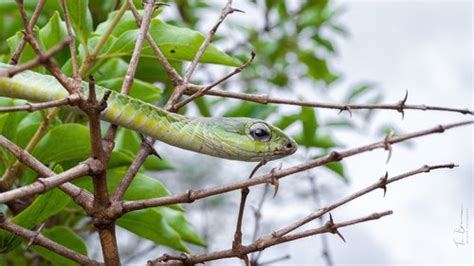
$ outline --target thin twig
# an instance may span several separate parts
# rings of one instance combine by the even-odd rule
[[[49,50],[44,53],[39,55],[27,62],[23,64],[14,66],[4,69],[0,71],[0,77],[12,77],[18,73],[22,72],[26,70],[31,69],[45,62],[51,58],[57,53],[63,49],[72,42],[72,38],[67,37],[61,41]]]
[[[242,100],[254,102],[262,104],[267,104],[271,103],[289,105],[328,109],[333,109],[341,111],[348,111],[360,109],[373,109],[392,110],[400,112],[404,110],[440,111],[453,112],[464,114],[474,115],[474,111],[468,109],[464,109],[444,107],[424,105],[425,104],[419,105],[420,104],[411,105],[398,102],[394,104],[336,104],[319,102],[303,101],[293,100],[271,97],[269,95],[263,94],[258,95],[236,92],[231,92],[213,89],[205,92],[206,95],[217,96]],[[184,90],[184,94],[188,95],[192,95],[206,87],[190,85]]]
[[[321,205],[320,192],[318,189],[316,181],[314,177],[314,176],[311,175],[307,177],[310,184],[311,191],[311,195],[314,201],[316,206],[314,207],[319,208]],[[327,240],[327,235],[323,234],[321,237],[322,251],[322,255],[325,261],[327,266],[332,266],[333,264],[329,248],[329,244]],[[323,218],[319,217],[320,226],[324,224]]]
[[[194,57],[191,63],[184,73],[182,83],[178,86],[176,86],[167,103],[165,107],[169,110],[176,112],[178,110],[173,108],[177,102],[178,102],[184,91],[188,85],[190,79],[196,67],[205,51],[210,44],[220,24],[223,22],[227,15],[235,11],[241,11],[231,7],[232,0],[228,0],[226,5],[222,10],[219,18],[209,32]]]
[[[129,65],[126,76],[122,85],[121,93],[128,94],[132,85],[142,48],[144,39],[147,35],[149,26],[151,22],[152,15],[156,7],[155,1],[149,0],[145,2],[145,10],[143,20],[140,21],[140,32]],[[150,153],[153,149],[152,144],[150,145],[141,146],[145,148],[141,150],[130,167],[114,193],[111,200],[114,202],[120,200],[141,166]],[[109,134],[114,136],[117,127],[113,126],[110,130]],[[129,0],[130,7],[134,6],[133,1]]]
[[[26,152],[31,153],[46,133],[49,126],[50,122],[57,114],[59,110],[58,108],[54,108],[47,115],[43,117],[43,121],[40,124],[33,136],[29,141],[24,150]],[[11,166],[6,169],[1,179],[0,184],[0,192],[6,191],[10,189],[14,181],[14,178],[20,175],[23,168],[23,164],[17,159]]]
[[[124,210],[118,211],[124,213],[140,209],[182,203],[190,203],[196,200],[244,188],[266,183],[272,183],[274,179],[278,179],[300,172],[348,157],[377,149],[384,148],[387,141],[391,144],[399,143],[411,139],[436,133],[441,133],[452,128],[473,124],[474,121],[466,121],[457,123],[442,125],[432,128],[407,134],[396,136],[366,145],[339,152],[332,152],[330,155],[291,167],[273,172],[267,174],[231,184],[213,188],[191,191],[178,195],[150,199],[131,201],[126,201],[121,205]]]
[[[253,61],[255,57],[255,53],[252,51],[250,59],[245,63],[235,69],[230,73],[222,78],[216,81],[210,85],[203,87],[190,96],[184,100],[174,105],[173,108],[174,110],[178,110],[190,102],[203,95],[208,91],[222,83],[233,76],[241,72],[250,65]]]
[[[31,28],[28,27],[30,23],[27,16],[22,0],[16,0],[21,16],[25,29],[24,34],[24,38],[29,42],[31,46],[38,56],[44,59],[41,63],[47,68],[50,72],[69,93],[70,94],[74,94],[76,91],[74,85],[68,78],[61,70],[60,68],[51,58],[45,57],[45,53],[36,39],[34,34]]]
[[[285,235],[291,232],[309,222],[319,218],[325,214],[349,202],[366,194],[379,188],[383,189],[389,184],[417,174],[430,172],[431,170],[442,169],[451,169],[458,166],[452,163],[451,164],[435,165],[431,166],[425,165],[417,169],[389,178],[386,174],[380,178],[373,184],[334,203],[319,210],[292,224],[272,233],[272,235],[276,237],[280,237]]]
[[[146,38],[156,57],[164,68],[168,76],[172,82],[174,86],[178,86],[182,83],[182,79],[175,69],[174,68],[163,54],[155,41],[151,35],[147,32],[146,34]],[[132,1],[130,1],[129,4],[130,9],[136,20],[138,27],[141,27],[141,20],[140,15]]]
[[[260,238],[256,241],[248,245],[242,246],[241,252],[244,254],[248,254],[254,252],[273,246],[303,238],[325,233],[332,233],[336,230],[343,227],[351,226],[356,224],[379,219],[385,216],[393,214],[393,211],[384,211],[386,212],[374,213],[370,214],[370,215],[347,221],[339,223],[327,223],[323,226],[286,236],[280,237],[275,237],[271,235],[265,236]],[[218,251],[200,255],[180,256],[175,256],[174,259],[181,260],[186,265],[192,265],[209,261],[212,261],[225,258],[238,257],[241,255],[235,253],[234,249],[228,249],[226,250]],[[161,257],[153,261],[149,261],[148,265],[157,265],[164,259]]]
[[[105,32],[100,38],[96,45],[90,54],[85,57],[79,70],[79,75],[83,77],[95,62],[98,56],[102,49],[110,38],[111,34],[116,27],[122,17],[125,13],[128,7],[128,2],[124,0],[124,2],[114,18],[109,25]],[[87,51],[87,47],[83,48]]]
[[[18,64],[21,55],[27,42],[25,36],[23,36],[15,50],[10,60],[9,64],[14,65]],[[39,0],[33,13],[30,21],[28,24],[28,28],[32,29],[35,25],[37,21],[46,2],[46,0]]]
[[[73,94],[61,99],[46,102],[36,103],[27,103],[23,105],[13,106],[4,107],[0,107],[0,113],[12,112],[21,111],[33,112],[36,111],[49,108],[62,106],[67,105],[75,105],[79,98],[76,94]]]
[[[257,239],[260,228],[262,216],[262,211],[265,200],[269,190],[269,184],[264,185],[264,190],[262,194],[259,202],[256,209],[254,211],[254,216],[255,222],[253,234],[252,238],[252,242],[257,240],[255,239]],[[262,251],[260,251],[255,254],[256,253],[252,253],[251,256],[250,261],[251,265],[260,265],[259,261],[258,263],[260,257],[262,253]]]
[[[154,0],[145,0],[144,3],[144,12],[143,19],[141,23],[134,49],[129,64],[121,89],[121,93],[128,94],[131,87],[133,83],[133,81],[138,64],[140,57],[141,52],[143,45],[144,39],[148,31],[149,26],[151,22],[152,16],[155,9],[156,8]],[[133,0],[127,0],[130,6],[130,2],[133,2]]]
[[[78,263],[86,265],[101,265],[101,263],[90,259],[86,256],[79,253],[50,240],[44,236],[40,233],[26,229],[13,223],[9,221],[4,217],[3,213],[0,213],[0,228],[8,231],[28,241],[31,241],[33,244],[41,246],[56,253],[72,260]]]
[[[70,18],[67,7],[67,3],[66,0],[61,0],[61,4],[63,9],[63,13],[67,31],[67,34],[71,40],[70,45],[69,43],[69,48],[71,56],[71,61],[73,72],[73,77],[76,83],[76,86],[80,87],[82,78],[79,73],[79,70],[77,53],[74,35],[73,34]]]
[[[227,16],[237,10],[231,7],[232,3],[232,0],[228,0],[220,15],[220,16],[214,25],[209,32],[195,55],[193,60],[185,72],[183,79],[184,84],[187,84],[190,79],[202,56],[207,48],[210,44],[218,28]]]

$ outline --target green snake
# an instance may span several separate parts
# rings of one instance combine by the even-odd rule
[[[101,114],[101,119],[116,125],[137,131],[171,145],[204,154],[227,159],[243,161],[257,161],[278,159],[294,153],[298,147],[295,141],[281,130],[261,120],[248,118],[200,117],[189,117],[169,112],[150,104],[123,94],[112,91],[107,101],[107,107]],[[54,77],[30,71],[26,71],[15,75],[13,78],[0,77],[0,96],[23,99],[34,102],[43,102],[57,100],[67,97],[68,93]],[[100,99],[108,89],[96,85],[96,95]],[[88,88],[87,83],[83,83],[84,93],[88,95]],[[11,66],[0,64],[0,71]]]

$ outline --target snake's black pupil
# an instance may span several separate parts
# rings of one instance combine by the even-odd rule
[[[269,141],[271,138],[271,132],[267,125],[266,125],[263,123],[256,123],[252,125],[249,132],[251,136],[254,140],[265,142]]]
[[[268,132],[266,130],[262,129],[256,129],[255,131],[255,135],[258,137],[263,137],[268,136]]]

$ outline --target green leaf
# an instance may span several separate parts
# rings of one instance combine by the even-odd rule
[[[313,51],[299,51],[298,56],[299,60],[306,65],[307,69],[307,74],[314,79],[322,81],[327,85],[331,84],[338,79],[338,76],[331,71],[326,60],[315,55]]]
[[[20,213],[11,219],[12,222],[25,228],[30,229],[37,225],[42,223],[52,216],[58,213],[70,202],[70,198],[57,188],[54,188],[48,192],[37,197],[33,202],[33,203]],[[0,229],[0,253],[5,253],[17,247],[21,243],[21,239],[6,231]]]
[[[65,23],[60,18],[59,12],[55,11],[54,14],[49,21],[39,32],[40,36],[44,40],[45,50],[48,50],[52,48],[60,42],[67,36],[67,32]],[[58,52],[54,57],[55,59],[59,61],[60,65],[64,64],[70,56],[68,49],[64,49]]]
[[[84,240],[72,230],[68,227],[62,226],[54,226],[56,227],[49,228],[42,231],[43,235],[49,239],[68,248],[81,254],[87,256],[87,247]],[[40,246],[32,246],[31,249],[45,259],[49,261],[54,265],[78,265],[73,261],[68,259],[58,254]]]
[[[169,161],[165,159],[160,159],[155,156],[149,156],[145,161],[143,165],[146,170],[154,171],[158,171],[169,170],[175,169],[175,166]]]
[[[76,0],[72,1],[67,1],[67,7],[69,15],[70,16],[72,25],[82,43],[87,43],[87,39],[92,31],[92,17],[90,12],[88,8],[88,0]]]
[[[211,116],[211,112],[207,102],[205,98],[203,97],[199,97],[193,101],[196,106],[197,106],[199,111],[201,115],[205,117],[209,117]]]
[[[231,107],[225,112],[223,116],[228,117],[250,117],[260,119],[266,119],[270,114],[274,113],[277,109],[277,107],[273,105],[264,105],[256,103],[242,101],[237,104]]]
[[[44,163],[59,162],[73,160],[81,161],[86,159],[90,154],[90,138],[89,129],[85,126],[78,124],[63,124],[50,130],[41,140],[33,151],[33,155],[38,159]]]
[[[110,159],[108,163],[108,168],[114,168],[124,166],[128,166],[133,162],[134,158],[134,157],[129,154],[128,152],[124,152],[119,150],[113,150]]]
[[[352,102],[357,98],[368,92],[374,88],[374,85],[369,83],[365,83],[358,85],[351,89],[349,95],[345,98],[345,102]]]
[[[279,128],[283,130],[285,129],[299,120],[301,115],[299,114],[292,114],[294,115],[282,116],[279,121],[277,121],[274,125]]]
[[[346,183],[350,182],[349,181],[345,175],[344,171],[344,167],[341,162],[331,162],[329,163],[324,165],[324,167],[330,170],[335,173],[340,177],[341,177],[344,182]]]
[[[191,61],[205,38],[203,34],[193,30],[178,27],[165,23],[158,19],[153,19],[150,26],[149,32],[160,48],[163,53],[168,59],[177,60]],[[122,33],[112,45],[107,52],[100,56],[107,58],[121,56],[129,56],[132,54],[139,31],[138,29],[132,29]],[[219,64],[231,66],[239,66],[240,62],[221,51],[212,44],[208,46],[201,59],[200,62],[205,63]],[[155,56],[150,46],[146,43],[142,50],[141,57],[147,57],[154,58]]]
[[[314,109],[309,107],[301,107],[300,119],[303,125],[303,136],[305,140],[309,140],[313,139],[316,134],[316,131],[318,127],[317,121]]]
[[[155,243],[164,245],[180,251],[189,252],[189,250],[185,245],[180,236],[170,224],[166,221],[162,214],[158,212],[155,208],[150,208],[148,209],[140,210],[127,213],[117,220],[117,225],[137,235],[150,240]]]
[[[133,97],[149,103],[158,102],[161,98],[162,89],[150,83],[142,81],[138,79],[134,79],[129,95]],[[106,80],[98,81],[97,84],[104,87],[116,91],[120,93],[124,78],[122,77],[120,78],[115,78]]]
[[[206,242],[197,234],[192,226],[188,222],[185,217],[183,212],[181,212],[168,208],[153,208],[164,216],[166,221],[170,224],[173,229],[175,229],[183,240],[190,243],[201,246],[207,246]]]
[[[124,128],[120,128],[117,134],[116,141],[115,149],[127,154],[134,158],[138,152],[140,148],[141,144],[141,139],[138,133],[134,131]],[[164,159],[159,159],[150,155],[144,162],[144,167],[148,170],[153,170],[157,171],[164,170],[175,169],[172,163]]]

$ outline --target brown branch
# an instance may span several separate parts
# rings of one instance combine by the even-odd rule
[[[258,234],[260,230],[261,221],[262,217],[262,211],[265,200],[269,190],[269,184],[264,185],[264,190],[262,194],[259,202],[256,209],[254,211],[254,215],[255,223],[253,232],[252,237],[252,242],[257,240]],[[250,264],[253,265],[258,265],[263,264],[265,263],[260,263],[258,262],[261,255],[261,251],[256,254],[254,253],[253,252],[250,258]]]
[[[233,76],[241,72],[250,65],[253,61],[255,57],[255,54],[252,50],[251,55],[251,56],[247,62],[238,67],[234,69],[235,70],[222,78],[207,86],[201,88],[193,94],[184,100],[174,105],[173,108],[174,110],[178,110],[188,103],[205,94],[206,92],[222,83]]]
[[[348,111],[360,109],[373,109],[392,110],[400,112],[407,110],[438,111],[455,112],[463,114],[467,114],[474,115],[474,111],[467,109],[463,109],[444,107],[424,105],[410,105],[400,101],[394,104],[337,104],[317,102],[292,100],[272,97],[265,94],[258,95],[236,92],[231,92],[213,89],[205,92],[206,95],[217,96],[242,100],[254,102],[262,104],[267,104],[271,103],[289,105],[328,109],[333,109],[341,111]],[[187,95],[192,95],[206,87],[190,85],[185,88],[183,93]]]
[[[50,72],[58,81],[70,94],[74,94],[77,90],[67,76],[62,72],[60,68],[51,58],[45,57],[45,53],[36,39],[31,27],[29,29],[29,22],[22,0],[16,0],[23,22],[25,30],[24,31],[24,38],[28,41],[35,52],[41,57],[45,59],[41,62]]]
[[[81,102],[79,106],[89,116],[89,122],[91,145],[92,158],[99,161],[99,168],[91,175],[93,183],[94,200],[93,204],[94,210],[88,213],[93,219],[94,225],[98,230],[103,255],[106,265],[120,265],[120,259],[115,232],[115,224],[113,220],[105,219],[101,215],[110,205],[109,194],[107,185],[106,164],[107,163],[102,144],[100,124],[100,113],[107,107],[106,103],[110,93],[104,95],[100,103],[96,97],[95,82],[91,75],[89,78],[89,94],[86,102]]]
[[[117,202],[121,200],[127,189],[133,180],[136,174],[139,170],[143,163],[150,154],[154,149],[152,143],[149,143],[150,139],[146,138],[142,141],[142,145],[140,151],[132,163],[129,167],[121,182],[117,188],[111,200],[114,202]]]
[[[157,7],[154,0],[144,1],[145,9],[143,20],[140,19],[139,14],[137,14],[136,21],[140,28],[139,35],[129,65],[126,76],[123,83],[121,92],[124,94],[128,94],[131,87],[138,63],[139,60],[144,39],[148,35],[148,29],[151,22],[153,12]],[[153,149],[152,144],[143,146],[133,163],[130,166],[121,182],[114,193],[112,197],[113,202],[121,200],[123,195],[143,163]],[[110,135],[115,135],[114,131],[116,131],[116,126],[110,128]],[[133,1],[129,0],[129,5],[133,11],[134,6]]]
[[[313,175],[309,174],[308,179],[310,186],[311,195],[315,203],[315,208],[319,208],[322,204],[321,205],[320,194],[321,194],[319,189],[318,188],[316,181]],[[325,235],[321,235],[321,241],[322,249],[321,254],[325,261],[327,266],[332,266],[333,264],[329,248],[329,244],[327,240],[327,236]],[[320,218],[318,220],[321,226],[324,222],[322,217],[318,217]]]
[[[124,213],[140,209],[182,203],[190,203],[196,200],[236,190],[261,184],[271,184],[274,180],[326,164],[330,162],[338,161],[351,156],[378,149],[385,148],[386,142],[393,144],[419,137],[436,133],[440,133],[452,128],[473,124],[474,120],[444,125],[428,129],[398,136],[394,136],[387,139],[351,149],[339,152],[333,152],[327,156],[309,161],[295,166],[280,170],[239,182],[209,189],[204,189],[193,191],[189,191],[183,194],[150,199],[131,201],[126,201],[121,205],[123,209],[119,211]]]
[[[96,45],[90,54],[87,48],[87,44],[83,44],[85,49],[85,57],[83,61],[79,70],[79,75],[84,76],[97,59],[97,56],[101,51],[110,37],[112,32],[115,28],[126,11],[128,7],[128,2],[124,1],[120,9],[116,14],[116,15],[108,26],[105,32],[100,38]]]
[[[26,44],[26,40],[25,36],[23,36],[15,50],[10,60],[9,64],[14,65],[18,64],[19,60],[20,57],[23,51]],[[46,2],[46,0],[39,0],[30,21],[28,24],[28,28],[32,29],[36,23]],[[23,3],[20,4],[23,5]]]
[[[30,154],[24,151],[19,147],[15,144],[4,137],[0,135],[0,145],[7,149],[21,162],[36,172],[40,175],[45,177],[56,176],[56,174],[52,170],[45,166],[39,161]],[[67,194],[79,205],[87,211],[90,211],[92,208],[92,203],[93,199],[92,195],[88,192],[70,183],[66,183],[59,185],[60,189]],[[93,173],[97,168],[98,160],[88,160],[84,162],[88,167],[89,173]]]
[[[51,58],[65,47],[72,42],[72,38],[67,37],[61,41],[49,50],[47,51],[43,54],[37,56],[33,59],[23,64],[14,66],[1,71],[0,72],[0,77],[12,77],[18,73],[22,72],[26,70],[31,69],[45,62]]]
[[[227,16],[235,11],[241,11],[231,7],[232,0],[228,0],[226,5],[222,10],[219,18],[209,32],[201,45],[198,50],[189,66],[186,70],[182,81],[179,86],[176,86],[168,101],[166,105],[166,109],[176,112],[179,109],[173,109],[174,105],[178,102],[184,91],[188,85],[190,79],[196,67],[205,51],[210,44],[218,28]]]
[[[80,86],[81,84],[82,77],[80,75],[79,70],[77,53],[76,49],[75,40],[73,33],[69,14],[67,8],[67,3],[65,0],[61,0],[61,4],[63,9],[63,13],[67,31],[67,34],[71,41],[69,44],[69,48],[71,56],[71,61],[73,72],[73,76],[76,83],[76,86]]]
[[[387,174],[380,178],[373,184],[353,194],[319,210],[309,215],[303,219],[281,229],[276,231],[272,234],[276,237],[281,237],[311,221],[312,221],[321,217],[325,214],[349,202],[366,194],[379,188],[384,189],[389,184],[417,174],[430,172],[432,170],[449,168],[451,169],[457,166],[451,163],[452,164],[435,165],[431,166],[425,165],[417,169],[389,178]]]
[[[29,141],[25,148],[25,152],[32,152],[36,146],[40,141],[46,133],[49,126],[50,121],[56,116],[59,110],[56,108],[50,111],[47,115],[43,117],[43,121],[40,124],[33,136]],[[23,168],[23,164],[17,159],[11,166],[6,169],[1,179],[0,184],[0,192],[6,191],[10,189],[14,181],[14,178],[20,175]]]
[[[325,233],[333,233],[338,229],[344,227],[351,226],[356,224],[379,219],[385,216],[393,214],[393,211],[384,211],[386,212],[374,213],[370,215],[347,221],[339,223],[328,222],[323,226],[298,233],[281,237],[275,237],[271,235],[261,237],[256,241],[248,245],[242,246],[241,254],[237,254],[233,249],[229,249],[200,255],[182,256],[171,256],[169,255],[163,256],[155,260],[148,262],[148,265],[159,265],[160,262],[164,261],[168,258],[173,257],[173,259],[179,260],[186,265],[194,265],[194,264],[226,258],[239,257],[243,254],[247,254],[265,249],[266,248],[287,242],[312,236]]]
[[[12,200],[30,196],[48,191],[62,184],[70,181],[76,178],[81,177],[87,175],[90,171],[90,166],[85,163],[78,165],[59,174],[53,175],[46,178],[40,177],[34,182],[28,185],[23,186],[15,189],[0,193],[0,203],[5,203]]]
[[[15,106],[4,107],[0,107],[0,113],[12,112],[21,111],[33,112],[36,111],[49,108],[62,106],[66,105],[70,105],[72,106],[76,104],[79,99],[79,98],[76,94],[72,94],[62,99],[45,102],[37,103],[27,103],[23,105]]]
[[[208,33],[205,39],[199,48],[195,55],[193,60],[190,65],[186,70],[183,79],[183,84],[187,84],[205,51],[210,44],[219,26],[223,22],[227,15],[239,10],[235,9],[231,7],[232,3],[232,0],[228,0],[226,5],[222,10],[220,16],[214,25]]]
[[[72,260],[78,263],[86,265],[101,265],[101,263],[90,259],[86,256],[79,253],[50,240],[41,234],[41,233],[29,230],[15,224],[9,221],[4,217],[3,213],[0,213],[0,228],[8,231],[26,240],[31,242],[33,244],[41,246],[56,253]]]
[[[140,28],[130,62],[120,91],[124,94],[128,94],[131,87],[133,83],[133,81],[138,64],[140,57],[141,52],[143,45],[144,39],[148,31],[149,26],[151,22],[152,16],[155,9],[156,8],[154,0],[145,0],[144,3],[144,13],[142,22],[140,24]],[[133,0],[128,0],[129,6],[133,5]]]
[[[155,41],[151,35],[147,32],[145,37],[155,55],[160,62],[161,64],[164,68],[168,76],[174,85],[177,86],[181,84],[183,80],[166,58],[163,54]],[[129,7],[133,14],[137,23],[138,27],[141,27],[141,20],[140,15],[132,1],[129,2]]]

